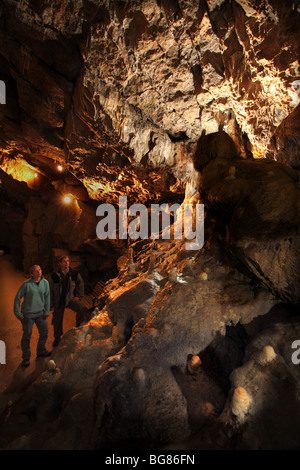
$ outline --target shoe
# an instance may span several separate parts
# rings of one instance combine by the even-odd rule
[[[28,360],[23,360],[22,363],[23,368],[24,367],[28,367],[30,365],[30,361]]]
[[[53,343],[53,347],[57,347],[60,341],[60,337],[56,337]]]
[[[47,357],[51,355],[51,351],[48,351],[46,350],[42,353],[37,354],[37,357]]]

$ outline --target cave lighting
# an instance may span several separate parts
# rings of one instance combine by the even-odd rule
[[[77,214],[78,217],[80,217],[82,210],[79,205],[78,200],[74,195],[70,194],[65,194],[63,197],[63,205],[65,208],[66,210],[67,206],[73,213]]]
[[[87,190],[88,194],[91,199],[97,199],[99,196],[99,194],[104,194],[102,193],[106,191],[109,192],[110,188],[109,189],[108,185],[105,186],[101,183],[100,182],[90,178],[84,178],[83,183]]]
[[[16,180],[27,183],[31,183],[38,175],[35,168],[28,163],[20,157],[16,157],[14,158],[8,158],[3,161],[1,165],[1,169],[11,176]]]
[[[63,166],[61,165],[57,165],[57,170],[60,172],[64,171],[63,170]]]
[[[63,199],[66,204],[69,204],[72,200],[71,196],[67,195],[65,195]]]

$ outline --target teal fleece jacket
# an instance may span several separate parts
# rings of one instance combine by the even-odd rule
[[[36,284],[32,277],[28,280],[23,283],[19,289],[15,297],[14,304],[14,313],[18,319],[22,315],[23,315],[29,318],[37,317],[42,315],[49,316],[50,304],[50,290],[48,281],[42,276],[39,284]],[[22,297],[23,299],[22,304],[20,309],[20,304]]]

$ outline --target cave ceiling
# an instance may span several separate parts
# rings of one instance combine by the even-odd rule
[[[120,195],[125,194],[133,201],[150,202],[175,199],[183,195],[186,182],[197,178],[192,158],[200,135],[216,133],[221,128],[234,140],[241,157],[268,158],[278,160],[297,168],[299,164],[299,19],[299,2],[272,0],[180,0],[116,1],[58,0],[51,2],[44,0],[3,0],[0,9],[0,78],[6,86],[6,103],[0,107],[1,169],[15,178],[30,184],[30,175],[36,173],[35,189],[53,183],[58,188],[57,178],[72,178],[81,183],[92,200],[116,203]],[[66,170],[59,176],[56,168],[58,163]]]
[[[28,375],[13,370],[13,380],[0,402],[0,449],[132,449],[137,448],[170,449],[228,449],[299,449],[300,422],[299,363],[291,359],[294,341],[299,342],[300,268],[300,131],[299,22],[300,0],[93,0],[1,0],[0,15],[0,256],[6,254],[24,275],[34,263],[41,265],[45,277],[56,269],[60,255],[69,255],[72,266],[83,275],[91,317],[87,323],[67,331],[48,363],[34,361]],[[185,201],[195,208],[190,221],[203,222],[196,208],[205,206],[205,245],[200,250],[184,232],[184,238],[145,238],[139,240],[95,238],[98,202],[118,204],[118,197],[126,195],[131,203],[164,203]],[[2,263],[7,300],[17,286],[19,275]],[[73,204],[63,205],[61,195],[74,196]],[[16,337],[10,320],[6,335]],[[195,247],[188,250],[185,239]]]

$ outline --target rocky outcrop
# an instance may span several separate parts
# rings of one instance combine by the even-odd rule
[[[1,6],[0,78],[6,84],[6,104],[1,104],[1,169],[48,199],[50,187],[60,194],[72,194],[77,200],[82,212],[87,212],[87,226],[91,220],[88,200],[118,204],[119,196],[126,193],[129,203],[182,202],[187,180],[197,185],[198,173],[215,151],[213,141],[217,132],[223,132],[222,150],[231,141],[231,156],[235,153],[245,159],[267,156],[298,169],[299,141],[298,116],[299,90],[297,72],[298,48],[298,11],[296,3],[247,1],[164,1],[96,2],[78,1],[46,2],[5,0]],[[22,236],[24,247],[25,269],[37,255],[48,265],[50,246],[45,242],[45,238],[58,240],[60,249],[65,241],[58,232],[63,225],[58,221],[56,231],[38,221],[39,227],[33,228],[31,219]],[[95,235],[84,228],[81,240],[71,240],[75,248]],[[49,231],[42,242],[38,236],[41,229]],[[32,213],[26,202],[23,211]],[[58,172],[57,163],[63,166],[63,173]],[[36,238],[32,239],[32,231],[36,231]],[[198,162],[195,169],[194,153]]]
[[[38,172],[51,176],[55,162],[63,162],[84,185],[92,199],[116,201],[120,192],[127,191],[129,197],[147,202],[182,193],[182,185],[188,177],[196,178],[191,160],[194,148],[202,132],[215,133],[220,125],[233,139],[241,155],[263,157],[268,145],[273,146],[272,156],[293,165],[298,165],[299,138],[294,110],[299,101],[297,71],[298,49],[298,8],[296,3],[243,1],[172,1],[88,2],[72,2],[64,1],[58,3],[5,0],[1,7],[1,31],[0,70],[7,89],[7,105],[1,105],[1,132],[3,157],[23,156]],[[280,137],[279,125],[292,130]]]
[[[66,334],[39,378],[25,390],[15,390],[13,400],[2,404],[0,447],[12,449],[132,449],[165,447],[186,448],[277,448],[284,431],[283,448],[299,448],[299,374],[288,350],[299,330],[299,164],[297,68],[299,7],[276,1],[233,0],[96,2],[73,1],[47,2],[5,0],[1,7],[1,35],[5,48],[0,50],[0,70],[7,85],[7,104],[1,108],[2,167],[5,198],[4,216],[10,203],[21,205],[12,226],[23,228],[13,245],[23,241],[25,268],[37,258],[50,268],[57,253],[67,248],[83,262],[87,275],[111,265],[108,256],[117,257],[118,276],[108,282],[101,300],[102,310],[85,325]],[[127,261],[122,243],[95,240],[95,208],[98,201],[117,203],[119,195],[127,195],[130,202],[186,202],[205,205],[205,246],[198,251],[185,250],[185,240],[141,240],[130,244],[131,254]],[[74,204],[62,206],[60,197],[67,193]],[[9,219],[2,239],[8,244]],[[55,163],[62,163],[64,172],[58,174]],[[269,423],[280,431],[269,434]]]
[[[285,415],[285,403],[275,416],[272,409],[281,400],[283,376],[290,392],[292,403],[290,410],[299,408],[296,391],[298,380],[297,366],[292,364],[289,344],[294,338],[298,322],[297,317],[253,277],[236,269],[230,256],[226,256],[218,241],[211,239],[207,247],[193,256],[193,263],[181,242],[163,241],[134,246],[134,263],[137,271],[124,267],[119,276],[106,285],[107,306],[86,325],[66,333],[41,376],[20,395],[17,388],[7,408],[2,395],[2,419],[5,423],[5,434],[1,434],[1,447],[12,449],[147,449],[159,446],[181,449],[198,448],[235,448],[240,446],[250,448],[275,448],[277,437],[266,430],[260,418],[262,412],[267,424],[270,415],[279,426]],[[233,391],[239,387],[245,390],[247,399],[240,397],[232,404]],[[291,429],[297,429],[296,415],[289,413]],[[274,355],[264,353],[264,346],[272,347]],[[175,269],[178,275],[169,279],[169,272]],[[288,433],[283,445],[289,449]],[[272,401],[266,392],[272,387]],[[153,253],[156,260],[153,270]]]
[[[245,278],[233,270],[229,265],[223,264],[216,251],[203,252],[193,264],[192,275],[179,274],[177,282],[168,281],[158,292],[145,317],[140,319],[133,328],[131,338],[127,344],[115,357],[111,358],[101,366],[97,373],[95,384],[95,410],[97,417],[97,423],[94,430],[93,442],[95,447],[119,445],[131,445],[137,439],[141,446],[171,444],[190,437],[191,429],[189,423],[190,418],[185,395],[180,387],[180,372],[184,372],[190,355],[197,355],[209,345],[218,332],[222,335],[226,335],[226,325],[231,325],[249,323],[255,316],[265,314],[277,301],[267,290],[257,288],[251,289]],[[179,264],[175,252],[181,252],[174,245],[174,258],[169,259],[168,270],[176,265],[182,270],[187,263],[187,258]],[[202,276],[203,269],[207,269],[207,278]],[[114,382],[114,393],[110,387]],[[127,419],[129,410],[131,419]],[[126,284],[119,289],[126,288]],[[217,407],[217,403],[212,404]]]
[[[270,323],[264,320],[260,321],[260,331],[257,335],[247,346],[243,364],[232,371],[230,375],[231,386],[226,403],[222,412],[214,423],[212,423],[195,436],[190,442],[181,444],[183,449],[227,449],[231,442],[235,442],[235,449],[244,450],[299,449],[299,441],[296,436],[299,431],[299,392],[298,385],[299,377],[298,366],[292,362],[293,349],[291,347],[294,337],[299,335],[299,325],[297,321],[286,322],[279,313],[280,307]],[[255,328],[255,322],[245,327],[248,333]]]
[[[299,228],[299,192],[298,171],[272,161],[239,160],[222,157],[210,162],[203,171],[201,178],[201,193],[203,198],[207,203],[208,211],[212,212],[231,252],[240,259],[242,263],[276,295],[280,296],[282,300],[296,303],[300,301],[299,255],[300,251]]]
[[[67,449],[90,448],[94,449],[189,448],[277,448],[280,433],[269,433],[268,421],[284,428],[286,412],[289,417],[289,430],[282,442],[283,448],[295,448],[298,439],[289,440],[291,433],[297,437],[299,404],[297,366],[292,363],[290,348],[299,327],[299,319],[289,305],[284,306],[281,301],[245,264],[231,253],[231,245],[226,250],[226,230],[221,231],[208,210],[206,246],[198,252],[186,251],[185,240],[134,241],[128,261],[119,259],[119,276],[107,283],[104,295],[107,305],[87,325],[70,331],[65,335],[44,372],[22,396],[14,395],[15,402],[3,407],[2,418],[5,422],[5,435],[1,435],[1,447],[13,449]],[[220,191],[220,199],[212,198],[212,189],[210,210],[227,207],[222,198],[229,195]],[[210,165],[221,163],[226,166],[229,162],[211,160],[203,174],[203,184],[209,196],[207,185]],[[283,399],[283,392],[288,389],[290,407]],[[249,161],[250,165],[261,163],[263,174],[268,163]],[[248,163],[242,159],[234,162],[236,166]],[[281,165],[274,164],[274,169],[281,172]],[[289,286],[295,281],[290,272]],[[278,410],[274,415],[273,406]]]
[[[267,156],[273,158],[277,161],[283,163],[288,163],[290,166],[299,170],[299,136],[300,106],[298,105],[292,113],[288,117],[283,120],[274,133],[270,141],[267,151]]]

